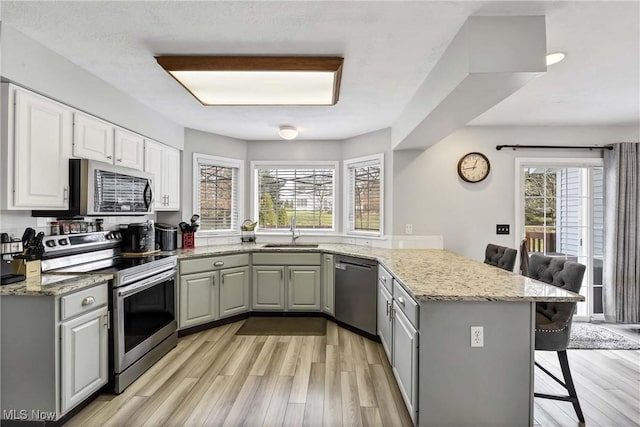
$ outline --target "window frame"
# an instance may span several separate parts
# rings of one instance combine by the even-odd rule
[[[240,226],[243,220],[244,214],[244,200],[245,196],[244,179],[245,172],[244,169],[244,160],[232,158],[216,156],[207,154],[193,152],[192,180],[193,185],[192,202],[192,211],[200,216],[200,210],[197,204],[200,188],[200,173],[199,168],[200,164],[204,164],[212,166],[234,168],[238,169],[237,173],[236,192],[237,201],[236,206],[237,210],[236,214],[237,218],[235,228],[232,222],[232,229],[217,230],[198,230],[197,235],[240,235]]]
[[[339,187],[339,161],[252,161],[250,165],[251,171],[251,209],[253,221],[257,221],[259,217],[258,173],[258,169],[267,167],[269,168],[298,169],[321,168],[333,170],[333,182],[332,186],[333,200],[332,228],[328,229],[296,228],[300,231],[307,235],[332,235],[337,234],[337,218],[340,211],[340,196],[337,191]],[[260,229],[259,223],[255,233],[267,235],[290,234],[289,229]]]
[[[349,159],[345,159],[343,165],[343,197],[344,202],[343,211],[343,226],[346,235],[369,237],[377,237],[382,238],[385,236],[384,231],[384,207],[385,185],[384,153],[378,153],[376,154]],[[350,184],[350,169],[356,168],[360,165],[370,164],[372,162],[380,164],[380,204],[379,213],[380,229],[378,232],[372,231],[365,231],[355,230],[355,221],[350,221],[349,216],[355,201],[351,199]]]

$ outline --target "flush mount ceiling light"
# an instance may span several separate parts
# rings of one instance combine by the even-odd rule
[[[285,126],[280,126],[278,133],[280,137],[286,140],[291,140],[296,138],[298,134],[298,130],[296,127],[292,126],[284,125]]]
[[[277,57],[255,56],[156,56],[156,60],[163,68],[205,106],[223,105],[230,106],[251,105],[334,105],[338,100],[343,58],[337,57]]]
[[[563,52],[553,52],[555,53],[551,53],[547,54],[546,59],[546,65],[549,66],[557,63],[563,60],[566,56],[567,55]]]

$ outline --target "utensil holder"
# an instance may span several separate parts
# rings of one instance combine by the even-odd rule
[[[195,246],[195,233],[183,233],[182,236],[182,248],[185,249],[193,249]]]

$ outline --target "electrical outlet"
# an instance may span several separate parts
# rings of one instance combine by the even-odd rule
[[[411,235],[413,232],[412,224],[405,224],[405,234]]]
[[[510,225],[508,224],[497,224],[496,227],[496,234],[499,235],[509,235],[510,233]]]
[[[481,326],[471,326],[471,343],[470,341],[471,347],[484,347],[484,338],[483,327]]]

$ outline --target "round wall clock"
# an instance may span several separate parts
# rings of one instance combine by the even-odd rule
[[[465,181],[471,183],[475,183],[483,181],[489,174],[490,170],[490,163],[488,159],[484,154],[477,152],[472,152],[467,154],[466,154],[460,158],[457,168],[459,176]]]

